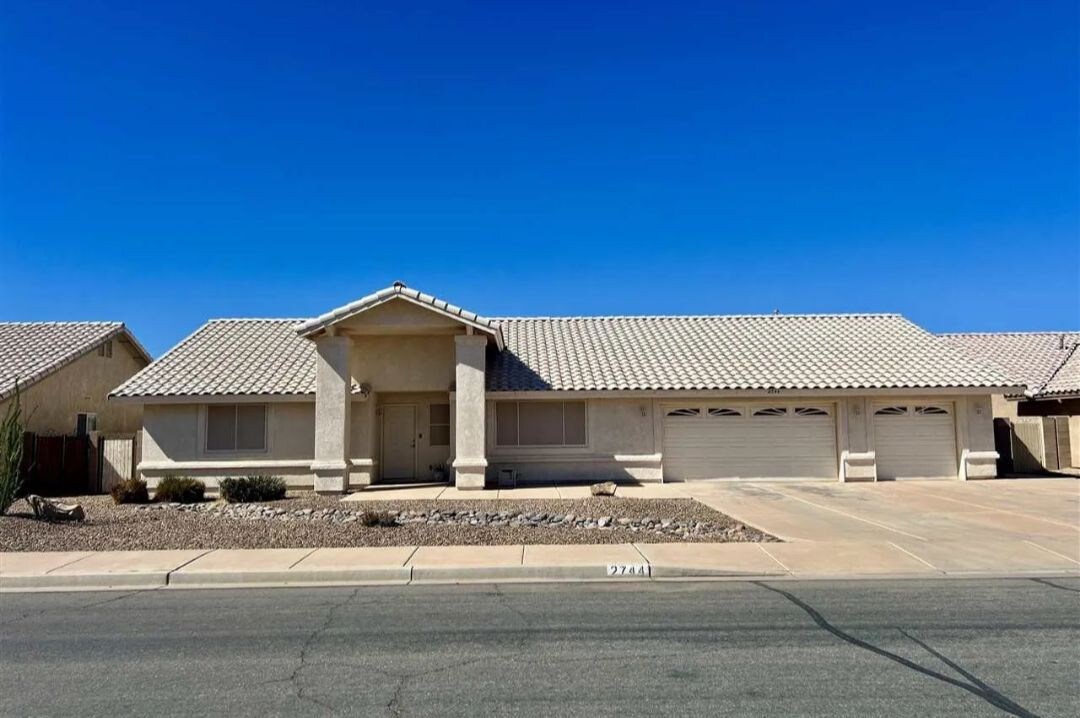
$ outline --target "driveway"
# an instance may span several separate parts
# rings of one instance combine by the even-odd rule
[[[843,484],[818,482],[695,482],[681,485],[682,490],[711,507],[791,542],[771,552],[782,564],[787,556],[797,563],[801,555],[812,548],[806,544],[826,542],[837,545],[837,562],[844,563],[844,545],[863,546],[863,552],[876,551],[883,566],[893,560],[898,566],[919,564],[944,573],[1080,570],[1080,481],[1071,478],[958,481],[915,481]]]

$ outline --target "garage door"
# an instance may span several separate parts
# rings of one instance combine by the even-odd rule
[[[957,477],[957,465],[953,409],[950,404],[924,405],[889,404],[875,407],[874,416],[875,450],[879,479]]]
[[[687,405],[665,407],[663,463],[665,478],[677,480],[739,478],[833,478],[837,476],[834,408],[830,405],[731,405],[723,404]]]

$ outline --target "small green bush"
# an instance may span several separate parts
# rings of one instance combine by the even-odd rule
[[[397,521],[396,517],[385,511],[369,511],[361,514],[358,519],[360,524],[366,527],[392,527],[397,526]]]
[[[222,499],[229,503],[244,503],[280,500],[286,497],[286,484],[283,478],[263,475],[238,478],[224,478],[219,483],[219,492]]]
[[[113,499],[116,504],[144,504],[149,502],[149,496],[146,482],[140,479],[135,478],[124,480],[113,486],[110,492]]]
[[[203,501],[205,493],[205,485],[202,481],[187,477],[165,476],[159,482],[155,490],[155,500],[160,502],[195,503]]]

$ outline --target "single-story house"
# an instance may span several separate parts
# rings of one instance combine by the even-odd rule
[[[990,395],[1022,391],[1002,374],[900,316],[893,314],[486,318],[399,283],[312,319],[213,319],[111,394],[115,401],[144,406],[144,443],[140,473],[151,482],[168,473],[203,477],[211,486],[221,477],[265,472],[285,477],[292,484],[336,493],[372,483],[431,479],[445,464],[459,488],[480,488],[513,471],[523,484],[608,479],[650,482],[697,479],[804,478],[867,480],[918,477],[988,478],[996,475]]]
[[[107,401],[110,390],[133,376],[151,362],[150,356],[122,322],[0,322],[0,416],[4,415],[15,394],[17,385],[27,431],[45,436],[84,435],[94,432],[134,434],[141,428],[142,406]]]
[[[1012,442],[1024,442],[1023,452],[1017,451],[1018,470],[1035,468],[1056,469],[1080,466],[1080,332],[1011,332],[1007,333],[964,333],[942,335],[946,340],[975,358],[998,367],[1016,383],[1026,386],[1026,391],[996,394],[992,397],[994,418],[1009,420],[1013,428]]]

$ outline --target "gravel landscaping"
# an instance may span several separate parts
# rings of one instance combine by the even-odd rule
[[[613,497],[596,497],[574,500],[482,500],[342,502],[337,498],[301,493],[282,500],[251,504],[200,503],[196,504],[114,504],[109,496],[85,496],[60,499],[66,503],[81,503],[88,517],[83,523],[48,523],[31,519],[28,505],[20,500],[0,522],[0,551],[110,550],[448,545],[550,544],[707,541],[715,542],[776,541],[772,536],[747,526],[692,499],[632,499]],[[391,525],[367,526],[375,521]]]

